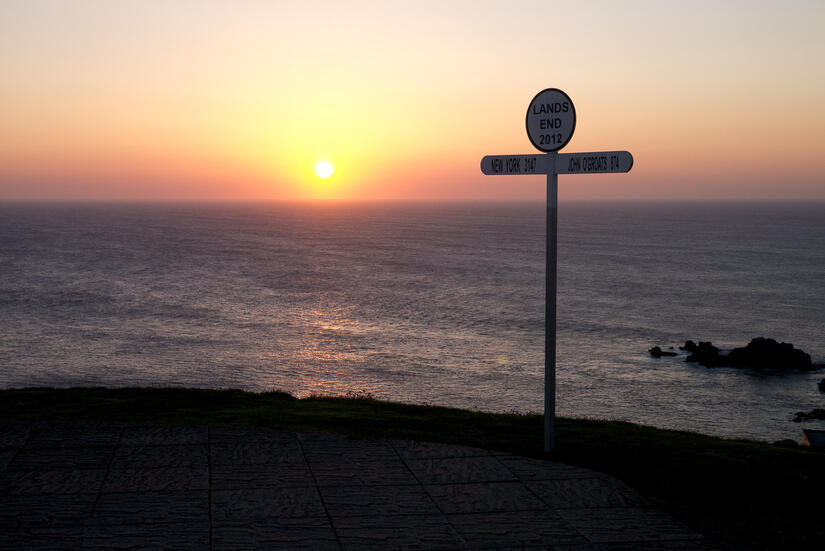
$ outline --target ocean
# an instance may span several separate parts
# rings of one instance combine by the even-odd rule
[[[495,411],[541,412],[543,405],[544,203],[469,203],[231,204],[0,203],[0,387],[134,385],[283,390],[299,395],[365,392],[382,399]],[[790,342],[825,363],[825,203],[562,202],[559,208],[557,413],[566,416],[619,419],[722,436],[764,440],[801,439],[801,427],[825,428],[823,422],[793,423],[793,413],[825,406],[825,395],[815,385],[825,373],[778,373],[726,368],[709,369],[674,358],[651,359],[648,348],[677,346],[687,340],[709,340],[724,349],[743,345],[757,335]]]

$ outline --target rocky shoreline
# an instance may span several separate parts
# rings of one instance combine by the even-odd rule
[[[812,362],[810,355],[789,343],[779,342],[770,338],[758,337],[751,340],[746,346],[735,348],[726,354],[708,341],[695,342],[691,339],[678,349],[688,354],[684,361],[701,365],[710,368],[726,367],[754,369],[767,372],[810,371],[825,369],[825,364]],[[812,421],[825,420],[825,409],[815,408],[809,412],[800,411],[795,413],[793,421],[798,423]],[[680,355],[671,348],[665,351],[659,346],[655,346],[648,351],[652,358],[672,357]],[[819,390],[825,393],[825,377],[817,383]],[[797,445],[793,440],[779,441],[778,444]]]
[[[798,423],[798,422],[814,420],[825,420],[825,409],[820,408],[816,408],[808,412],[797,412],[794,417],[793,421]]]
[[[792,343],[778,342],[772,338],[758,337],[751,340],[746,346],[735,348],[726,354],[707,340],[697,343],[692,340],[687,340],[679,349],[689,353],[685,360],[689,363],[697,363],[709,368],[724,367],[747,368],[761,370],[775,370],[786,371],[790,370],[811,371],[825,368],[825,365],[812,362],[810,355],[802,350],[795,348]],[[655,346],[648,351],[652,357],[656,358],[679,355],[674,351],[664,351],[659,346]],[[825,391],[825,378],[820,383],[820,390]]]

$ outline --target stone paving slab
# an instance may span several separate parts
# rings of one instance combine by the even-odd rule
[[[13,449],[0,449],[0,471],[4,470],[12,460],[17,454],[19,450]]]
[[[233,550],[244,551],[252,549],[327,550],[337,550],[341,549],[330,521],[326,518],[310,517],[306,518],[285,518],[261,520],[225,522],[214,522],[212,533],[212,550]]]
[[[513,511],[526,511],[546,508],[545,504],[521,482],[489,482],[485,483],[430,485],[423,486],[442,512],[447,514],[464,513],[483,513]]]
[[[289,461],[289,456],[293,456],[293,461],[297,461],[298,457],[303,455],[297,439],[289,441],[269,441],[257,442],[253,441],[235,442],[222,441],[210,444],[210,460],[213,465],[261,464],[276,463],[283,461]]]
[[[210,534],[208,524],[197,524],[191,523],[173,524],[147,523],[141,524],[87,525],[84,530],[82,544],[82,549],[122,549],[126,550],[135,549],[154,549],[185,550],[198,551],[210,548]]]
[[[103,469],[90,470],[64,469],[50,469],[48,470],[16,471],[5,471],[0,474],[0,495],[36,495],[93,493],[99,491],[107,472]]]
[[[133,492],[154,492],[190,490],[209,490],[209,470],[207,466],[196,465],[181,467],[150,467],[127,469],[110,469],[107,474],[106,479],[101,491],[105,493],[110,492],[126,493]]]
[[[396,455],[386,455],[374,457],[353,453],[344,453],[340,456],[325,451],[314,455],[307,451],[307,461],[319,486],[360,486],[393,485],[417,485],[418,481],[403,460]]]
[[[485,449],[453,445],[413,441],[392,440],[390,443],[400,456],[404,459],[432,459],[462,457],[485,456],[491,455],[490,451]]]
[[[211,486],[212,490],[243,489],[254,489],[264,487],[275,487],[300,486],[308,484],[312,479],[312,473],[302,456],[297,455],[279,462],[268,464],[248,464],[241,462],[237,464],[211,465]]]
[[[588,543],[587,538],[575,529],[554,511],[546,509],[545,510],[525,512],[507,512],[447,515],[449,521],[472,549],[508,547],[514,548],[531,547],[547,547],[560,544]]]
[[[0,425],[0,449],[11,448],[15,449],[21,446],[28,439],[30,434],[37,426],[11,422]]]
[[[529,490],[549,507],[557,509],[580,508],[594,507],[598,508],[611,507],[647,507],[651,504],[644,498],[625,485],[615,479],[604,477],[596,478],[561,479],[553,480],[529,480],[524,483]]]
[[[304,434],[300,440],[302,448],[309,458],[333,458],[341,463],[365,461],[388,458],[399,459],[398,454],[388,441],[341,440],[322,437],[314,439],[311,434]]]
[[[93,513],[89,516],[88,523],[95,525],[142,524],[157,523],[199,523],[209,525],[209,490],[196,490],[194,491],[164,492],[137,492],[100,494],[95,504]]]
[[[62,534],[54,536],[42,536],[21,532],[11,532],[4,535],[0,544],[0,548],[12,550],[41,551],[74,551],[83,548],[81,535],[76,535]]]
[[[329,515],[334,521],[345,518],[352,517],[386,516],[395,515],[419,515],[437,512],[430,497],[422,487],[415,485],[405,485],[401,486],[366,486],[332,487],[321,488],[321,495]]]
[[[664,542],[643,542],[621,543],[594,543],[571,545],[550,546],[551,551],[721,551],[721,548],[715,547],[706,541],[702,540],[691,539],[681,541],[671,540]]]
[[[499,459],[492,456],[455,457],[417,460],[407,460],[406,464],[419,481],[424,484],[485,482],[502,481],[513,481],[517,479],[513,474]]]
[[[557,551],[696,550],[714,549],[705,539],[660,510],[616,479],[579,467],[474,448],[398,440],[362,441],[341,435],[280,430],[221,427],[163,427],[0,423],[0,549],[553,549]]]
[[[600,473],[587,469],[556,462],[546,461],[538,459],[519,457],[508,455],[506,456],[497,456],[501,463],[520,480],[548,480],[571,479],[589,479],[607,476]]]
[[[574,528],[585,536],[589,541],[597,543],[629,543],[636,542],[698,539],[701,537],[662,511],[648,508],[616,507],[607,508],[558,509],[556,512]]]
[[[12,471],[34,471],[52,469],[105,469],[111,460],[115,450],[114,446],[103,447],[95,446],[83,447],[60,448],[58,453],[44,453],[43,448],[29,448],[21,449],[7,465],[5,470]]]
[[[316,517],[321,518],[326,518],[325,510],[316,487],[312,486],[302,487],[268,488],[233,490],[213,490],[211,502],[213,522],[232,522],[248,520],[269,520]]]
[[[128,445],[119,447],[112,457],[111,466],[113,470],[150,468],[157,467],[184,467],[197,466],[208,467],[209,461],[209,452],[207,443],[200,444],[148,445]]]
[[[335,526],[342,548],[346,550],[399,549],[445,550],[466,549],[467,545],[447,519],[441,515],[432,513],[428,515],[397,515],[373,516],[362,518],[347,518],[336,521]]]
[[[26,495],[0,495],[0,533],[10,534],[19,531],[24,531],[34,534],[42,535],[67,533],[65,529],[80,528],[85,520],[89,518],[92,512],[97,494],[88,494]]]

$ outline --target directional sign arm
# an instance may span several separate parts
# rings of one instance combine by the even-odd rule
[[[628,151],[606,151],[604,152],[570,153],[561,153],[557,155],[556,164],[556,173],[561,174],[613,173],[629,172],[633,165],[633,157]]]
[[[483,157],[481,161],[481,170],[483,174],[490,175],[547,174],[548,165],[548,156],[544,154],[536,154],[534,155],[491,155]]]
[[[633,156],[627,151],[604,151],[600,152],[568,153],[557,153],[555,160],[555,167],[551,166],[552,161],[547,154],[527,155],[489,155],[482,158],[481,163],[481,171],[487,175],[514,175],[547,174],[553,169],[556,174],[584,174],[607,173],[622,173],[630,171],[634,162]]]

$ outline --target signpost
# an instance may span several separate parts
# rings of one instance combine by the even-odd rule
[[[526,130],[531,143],[545,154],[523,155],[494,155],[482,157],[480,170],[487,175],[546,174],[546,281],[545,304],[545,384],[544,407],[544,450],[549,453],[555,449],[555,409],[557,250],[558,174],[583,174],[628,172],[632,168],[633,158],[628,151],[617,151],[578,153],[556,153],[571,140],[576,124],[576,112],[572,101],[567,94],[557,88],[548,88],[538,93],[529,104],[526,116]]]

